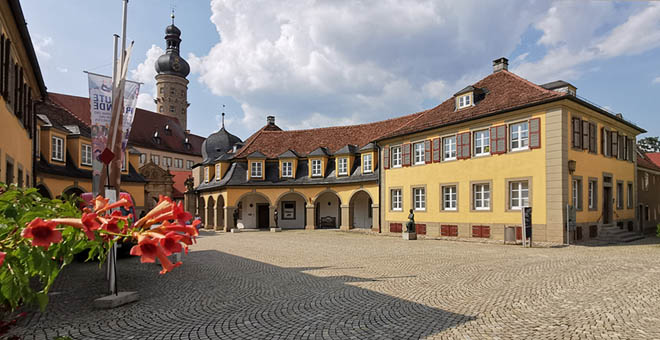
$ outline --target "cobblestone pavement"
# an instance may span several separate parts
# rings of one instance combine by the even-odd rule
[[[155,264],[139,264],[136,258],[119,260],[120,290],[139,290],[141,301],[108,311],[93,310],[92,299],[104,295],[103,273],[96,264],[71,265],[56,282],[48,309],[44,314],[32,313],[16,331],[28,339],[53,339],[57,334],[79,339],[480,339],[660,339],[660,241],[649,239],[626,245],[599,247],[580,246],[524,249],[514,246],[431,240],[406,241],[397,238],[331,231],[287,231],[279,233],[259,232],[232,234],[206,232],[175,272],[160,277]]]

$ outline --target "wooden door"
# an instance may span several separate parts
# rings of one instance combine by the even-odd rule
[[[266,204],[260,205],[262,204],[258,205],[257,206],[257,227],[260,228],[269,228],[269,206]]]

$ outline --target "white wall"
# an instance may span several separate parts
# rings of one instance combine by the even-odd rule
[[[263,203],[268,204],[268,201],[264,198],[258,195],[250,195],[241,199],[242,205],[242,218],[238,220],[237,225],[238,229],[257,229],[257,204]],[[252,204],[252,207],[249,205]]]
[[[339,199],[334,194],[330,193],[325,193],[319,197],[315,202],[320,203],[320,210],[318,214],[319,219],[323,217],[330,216],[335,217],[336,223],[336,227],[338,227],[340,223],[339,212]],[[330,203],[330,205],[327,204]]]
[[[354,197],[352,201],[353,215],[353,227],[358,228],[370,228],[372,224],[372,218],[369,218],[369,211],[371,208],[369,203],[369,199],[368,195],[363,193],[359,193]]]
[[[278,211],[278,225],[280,228],[291,229],[304,229],[305,225],[305,201],[302,197],[297,194],[288,194],[283,196],[278,203],[277,209]],[[295,210],[296,218],[292,220],[286,220],[282,219],[284,215],[283,204],[281,203],[286,201],[295,201]]]

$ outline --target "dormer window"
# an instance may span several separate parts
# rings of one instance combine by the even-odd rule
[[[220,164],[216,164],[215,167],[215,174],[216,180],[220,180],[221,178],[221,173],[220,169],[221,171],[221,166]]]
[[[207,184],[209,182],[209,178],[210,174],[209,167],[205,167],[204,170],[204,179]]]
[[[169,124],[166,124],[165,127],[165,134],[167,135],[171,135],[172,133],[171,128],[170,130]]]
[[[262,176],[262,163],[259,161],[254,161],[256,162],[251,162],[251,177],[254,178],[261,178]]]
[[[293,177],[292,164],[292,162],[290,161],[283,161],[282,164],[282,177],[291,178]]]
[[[338,161],[338,174],[341,175],[347,175],[348,173],[348,159],[346,158],[339,158]]]
[[[319,159],[316,159],[312,160],[312,176],[316,177],[318,176],[322,176],[322,161]]]
[[[472,95],[470,94],[464,94],[466,95],[461,95],[458,99],[458,109],[460,109],[471,106],[471,99]]]
[[[158,131],[154,132],[153,138],[153,142],[156,144],[160,144],[160,139]]]

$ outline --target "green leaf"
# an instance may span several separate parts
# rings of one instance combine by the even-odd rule
[[[49,298],[46,292],[40,292],[36,294],[36,296],[41,312],[44,312],[48,303],[49,299]]]

